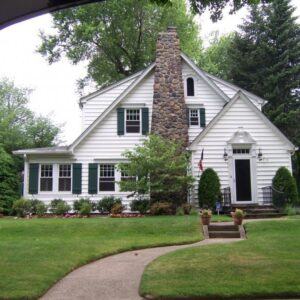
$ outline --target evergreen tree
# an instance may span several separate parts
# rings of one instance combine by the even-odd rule
[[[295,10],[290,4],[290,0],[274,0],[271,4],[260,6],[255,6],[251,9],[249,18],[240,26],[241,32],[235,34],[230,53],[231,59],[231,68],[229,76],[234,83],[260,96],[268,101],[264,108],[264,112],[275,125],[296,145],[300,146],[300,26],[296,22],[297,18],[292,15]],[[294,158],[294,173],[299,183],[300,179],[299,151]]]
[[[12,206],[14,201],[19,198],[18,192],[18,188],[19,180],[17,174],[16,168],[13,160],[10,155],[6,152],[0,144],[0,213],[9,214],[11,213]]]

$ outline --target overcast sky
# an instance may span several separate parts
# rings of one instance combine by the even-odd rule
[[[48,65],[45,59],[35,51],[40,42],[39,35],[39,29],[48,32],[51,30],[51,15],[44,15],[39,17],[13,25],[0,31],[0,78],[7,77],[15,82],[17,86],[33,88],[33,91],[30,98],[30,108],[38,114],[46,115],[50,114],[53,121],[58,124],[64,124],[62,137],[65,143],[70,143],[81,133],[81,112],[78,106],[79,97],[76,93],[76,80],[85,75],[85,68],[83,64],[74,66],[64,59],[57,63]],[[222,21],[214,24],[209,20],[208,13],[200,17],[201,29],[201,35],[205,42],[208,40],[209,36],[212,31],[218,30],[222,33],[228,33],[236,29],[237,24],[241,23],[241,18],[245,16],[246,9],[244,9],[236,15],[232,16],[225,15]],[[292,4],[297,7],[296,15],[300,15],[300,0],[293,0]]]

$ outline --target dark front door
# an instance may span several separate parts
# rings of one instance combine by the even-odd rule
[[[236,201],[250,201],[252,200],[251,189],[251,174],[250,163],[250,159],[235,159],[235,169],[236,189]]]

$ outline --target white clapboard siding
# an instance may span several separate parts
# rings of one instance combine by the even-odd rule
[[[185,96],[186,103],[188,107],[201,107],[205,108],[206,112],[206,124],[208,124],[223,107],[225,102],[212,88],[205,83],[203,79],[198,76],[186,63],[183,63],[183,67],[182,72],[184,82],[185,94],[186,96],[186,78],[191,77],[194,79],[195,95],[196,96],[190,97]],[[198,128],[193,126],[189,128],[189,142],[193,141],[196,136],[201,132],[203,128],[199,127]]]
[[[89,99],[86,103],[84,103],[82,110],[82,131],[83,131],[103,112],[121,93],[136,79],[134,78],[133,78],[129,80],[126,80],[122,83],[117,85],[113,88],[112,89],[108,89],[106,92],[100,93],[93,98]]]
[[[284,166],[291,170],[291,165],[290,154],[288,151],[288,146],[274,133],[270,127],[266,125],[254,110],[249,107],[245,100],[238,99],[232,106],[205,135],[199,142],[197,146],[197,150],[193,152],[192,168],[194,176],[199,175],[198,163],[200,159],[202,149],[204,149],[204,169],[209,167],[214,169],[218,174],[223,188],[230,186],[230,159],[226,162],[223,158],[223,149],[227,147],[227,143],[238,129],[238,127],[243,127],[245,131],[249,132],[256,143],[256,149],[260,148],[263,154],[263,158],[262,162],[255,158],[256,168],[257,199],[260,204],[262,201],[262,188],[265,186],[270,186],[273,178],[278,168]],[[197,202],[197,189],[198,181],[197,181],[193,192],[195,204]]]
[[[113,109],[107,116],[79,145],[75,148],[74,155],[78,161],[82,163],[82,190],[84,194],[87,194],[88,188],[88,164],[97,161],[108,161],[112,162],[124,159],[122,155],[124,151],[133,149],[137,145],[141,144],[145,140],[145,136],[138,134],[126,134],[122,136],[117,136],[117,110]],[[138,105],[143,104],[144,106],[149,108],[149,119],[150,123],[149,128],[151,128],[151,120],[153,96],[153,85],[154,81],[153,72],[152,72],[138,84],[138,86],[131,92],[128,95],[118,106],[125,106],[129,104],[131,105],[136,103]],[[112,194],[119,196],[117,192]]]

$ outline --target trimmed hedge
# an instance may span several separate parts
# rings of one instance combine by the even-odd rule
[[[202,208],[208,208],[213,209],[217,201],[219,201],[221,196],[220,183],[219,177],[218,176],[216,172],[211,168],[207,168],[202,174],[200,180],[199,179],[198,194],[199,206]]]
[[[298,199],[298,194],[296,182],[289,170],[285,167],[280,167],[277,171],[272,181],[273,193],[273,204],[278,207],[283,207],[287,205],[297,205],[299,200]]]

